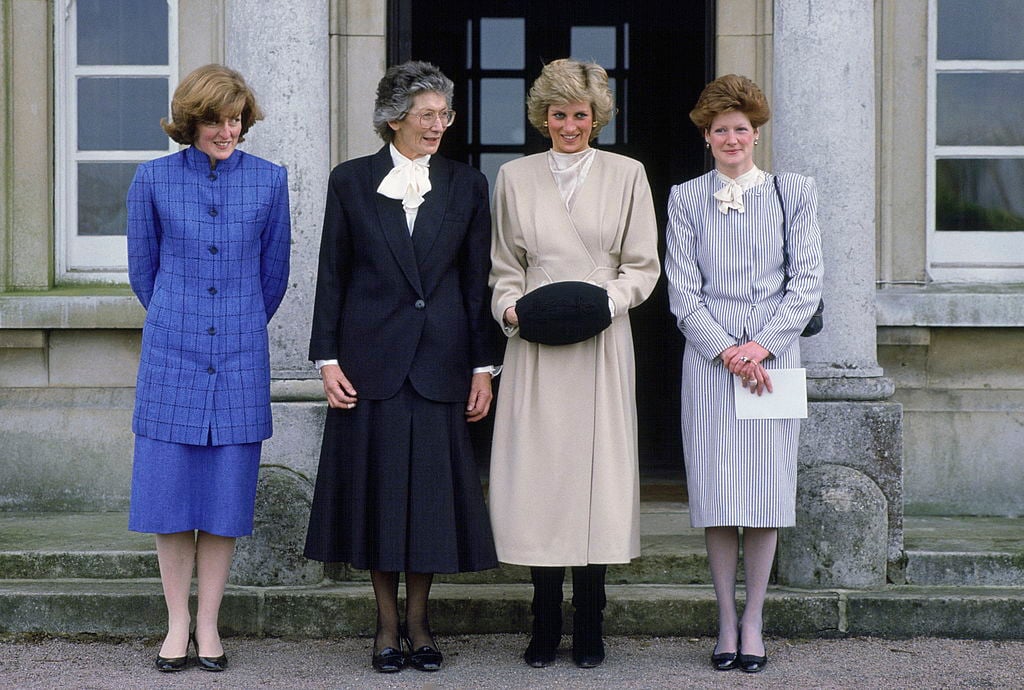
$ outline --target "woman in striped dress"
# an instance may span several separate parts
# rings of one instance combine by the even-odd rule
[[[753,153],[762,126],[771,116],[767,102],[758,86],[746,78],[729,74],[708,84],[689,116],[703,135],[716,163],[714,170],[670,190],[666,266],[672,312],[686,339],[682,371],[682,429],[692,527],[703,527],[719,613],[719,634],[711,662],[720,670],[759,671],[768,663],[761,634],[763,605],[777,542],[777,528],[795,525],[796,470],[799,423],[796,419],[736,420],[733,377],[738,375],[753,395],[772,390],[771,369],[800,367],[799,336],[820,301],[822,278],[820,233],[816,218],[816,192],[813,179],[793,174],[778,177],[779,195],[773,177],[753,164]],[[739,527],[743,527],[746,605],[739,619],[734,594],[739,547]],[[783,215],[789,216],[788,238]]]

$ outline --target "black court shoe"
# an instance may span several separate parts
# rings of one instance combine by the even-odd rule
[[[379,652],[374,651],[371,655],[371,663],[373,668],[380,673],[392,673],[400,671],[404,665],[404,656],[401,651],[392,647],[386,647]]]
[[[738,653],[734,652],[729,652],[725,653],[714,653],[711,657],[711,661],[714,668],[719,671],[728,671],[739,667]]]
[[[410,637],[407,636],[403,639],[407,649],[407,653],[406,657],[409,664],[414,668],[420,671],[429,672],[439,671],[443,662],[443,655],[436,647],[436,643],[433,645],[423,645],[414,650],[412,644]]]
[[[767,655],[761,656],[751,655],[747,655],[740,653],[737,660],[740,668],[743,672],[750,673],[757,673],[763,670],[767,664],[768,660]]]
[[[166,673],[182,671],[187,667],[188,655],[171,658],[163,657],[159,655],[156,657],[155,666],[158,671]]]
[[[216,657],[205,657],[199,655],[199,648],[193,633],[192,642],[195,647],[197,659],[197,666],[202,670],[210,672],[222,672],[226,670],[227,666],[227,660],[226,653]]]

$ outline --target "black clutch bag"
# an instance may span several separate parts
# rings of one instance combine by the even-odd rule
[[[524,340],[547,345],[564,345],[584,341],[598,334],[609,326],[611,322],[607,291],[599,286],[579,281],[564,281],[544,285],[526,294],[517,301],[515,306],[519,324],[519,334]]]

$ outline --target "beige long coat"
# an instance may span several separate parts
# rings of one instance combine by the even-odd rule
[[[599,150],[589,172],[569,214],[549,168],[547,153],[507,162],[499,171],[495,192],[491,276],[493,316],[501,323],[504,310],[527,292],[550,282],[574,280],[591,282],[606,288],[614,306],[612,326],[594,338],[574,345],[546,346],[524,341],[510,328],[496,411],[490,474],[489,505],[499,560],[509,563],[545,566],[622,563],[640,555],[639,526],[639,491],[634,356],[628,310],[648,298],[660,274],[656,219],[646,173],[639,161]]]

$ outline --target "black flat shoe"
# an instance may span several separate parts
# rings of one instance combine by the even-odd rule
[[[381,673],[392,673],[400,671],[404,664],[404,656],[401,650],[396,649],[392,647],[386,647],[379,652],[372,652],[371,657],[372,668]]]
[[[437,648],[430,645],[424,645],[414,650],[410,638],[406,637],[404,641],[408,650],[407,657],[408,663],[413,667],[420,671],[430,672],[439,671],[443,662],[443,655]]]
[[[739,667],[738,656],[736,652],[729,652],[725,653],[716,653],[711,655],[711,661],[714,668],[719,671],[728,671]]]
[[[166,673],[182,671],[187,667],[188,655],[172,658],[163,657],[159,655],[156,657],[155,666],[158,671]]]
[[[215,657],[208,657],[200,656],[198,645],[193,634],[192,641],[195,648],[197,657],[197,666],[202,670],[210,672],[222,672],[226,670],[228,661],[225,653]]]
[[[767,655],[763,656],[747,655],[740,653],[738,656],[738,664],[741,670],[746,673],[757,673],[763,670],[767,664],[768,660]]]

